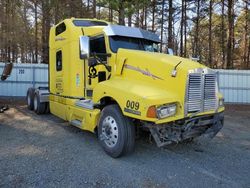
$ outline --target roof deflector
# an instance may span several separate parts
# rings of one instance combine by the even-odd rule
[[[109,36],[115,36],[115,35],[128,37],[139,38],[140,38],[153,41],[156,42],[160,42],[159,36],[156,34],[152,32],[148,31],[138,28],[129,27],[118,25],[110,25],[104,28],[104,30],[105,34]]]

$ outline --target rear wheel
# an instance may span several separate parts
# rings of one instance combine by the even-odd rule
[[[34,108],[34,90],[35,92],[34,88],[29,88],[27,92],[26,98],[27,106],[29,110],[33,110]]]
[[[99,125],[98,128],[98,138],[102,146],[106,153],[112,157],[116,158],[130,153],[134,150],[135,140],[135,128],[129,118],[125,117],[122,113],[118,105],[109,105],[103,109],[100,119]]]
[[[45,102],[41,103],[40,100],[39,94],[35,93],[34,98],[34,111],[38,114],[44,114],[46,109],[46,103]]]

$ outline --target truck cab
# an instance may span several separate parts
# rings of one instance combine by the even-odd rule
[[[51,28],[49,46],[50,55],[49,70],[49,91],[31,88],[27,91],[27,99],[29,108],[41,113],[45,112],[48,106],[51,113],[67,121],[72,125],[76,126],[83,130],[89,131],[97,134],[101,145],[108,155],[118,157],[132,152],[135,144],[135,131],[137,126],[149,130],[158,146],[162,147],[168,144],[180,142],[202,136],[213,138],[223,126],[224,97],[219,93],[216,72],[197,62],[176,56],[163,54],[158,51],[159,37],[155,34],[145,30],[112,24],[99,20],[71,18],[64,20]]]

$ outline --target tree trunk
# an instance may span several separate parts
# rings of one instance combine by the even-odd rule
[[[194,51],[194,56],[197,57],[199,56],[199,51],[198,53],[199,49],[199,32],[200,28],[199,30],[200,13],[200,0],[197,0],[197,14],[196,23],[196,27],[194,39],[194,46],[195,44]]]
[[[93,13],[93,18],[96,18],[96,0],[93,0],[93,5],[92,9]]]
[[[142,11],[140,15],[140,27],[144,29],[144,4],[143,7]]]
[[[37,8],[37,0],[35,0],[34,3],[35,11],[34,9],[35,13],[35,63],[38,63],[38,23]]]
[[[109,0],[108,2],[109,16],[109,22],[111,22],[112,24],[113,20],[113,11],[112,0]]]
[[[21,59],[21,63],[24,63],[25,61],[25,56],[24,53],[25,55],[24,48],[23,46],[22,46],[20,47]]]
[[[49,39],[50,21],[50,5],[49,0],[46,0],[42,1],[42,61],[43,63],[48,64],[49,62]]]
[[[185,0],[182,0],[182,2],[181,7],[182,5],[181,12],[181,18],[180,33],[180,55],[182,58],[183,54],[183,34],[184,20],[184,5],[185,1],[184,3]]]
[[[131,27],[132,25],[132,14],[129,14],[128,17],[128,26]]]
[[[147,10],[148,12],[147,8],[148,9],[147,6],[148,5],[145,5],[144,14],[144,29],[147,30]]]
[[[184,0],[184,57],[187,57],[187,2],[188,1]]]
[[[113,22],[113,9],[111,7],[111,17],[110,22]]]
[[[249,41],[248,37],[249,33],[248,32],[249,29],[247,28],[249,27],[248,24],[249,20],[248,22],[248,0],[245,0],[245,19],[244,34],[244,50],[243,59],[244,67],[247,68],[248,68],[248,63],[249,59],[247,59],[248,55],[248,39]]]
[[[56,25],[60,20],[60,13],[59,15],[58,11],[60,8],[58,2],[58,0],[55,0],[54,2],[54,6],[53,10],[54,14],[54,19]]]
[[[249,70],[250,66],[250,39],[248,42],[248,47],[247,60],[247,67]]]
[[[165,0],[162,0],[162,8],[161,15],[162,13],[161,22],[161,41],[160,48],[160,52],[162,52],[163,44],[163,31],[164,17],[164,12]]]
[[[99,5],[98,10],[98,15],[97,19],[101,19],[101,7]]]
[[[209,57],[208,59],[209,65],[212,69],[212,20],[213,4],[213,0],[210,0],[209,7]]]
[[[155,30],[155,12],[156,0],[153,0],[152,3],[152,32],[156,31]]]
[[[5,34],[6,32],[5,39],[5,56],[4,61],[10,62],[10,44],[9,35],[10,31],[9,27],[10,23],[9,25],[10,21],[9,22],[10,17],[10,5],[11,5],[9,0],[6,0],[6,12],[5,17],[6,15],[5,20]]]
[[[87,11],[89,17],[90,4],[90,0],[87,0]]]
[[[170,48],[174,50],[173,34],[173,1],[171,0],[169,0],[169,8],[168,23],[168,48]]]
[[[109,15],[109,19],[108,19],[110,23],[111,21],[111,4],[110,0],[108,2],[108,7],[109,5],[108,9]]]
[[[124,0],[119,0],[119,4],[118,9],[119,15],[118,19],[119,21],[119,25],[125,25],[125,19],[124,4]]]
[[[222,0],[222,10],[221,25],[221,41],[222,57],[222,68],[224,68],[225,64],[225,40],[226,35],[225,26],[225,4],[224,0]]]
[[[138,27],[140,26],[140,10],[139,1],[137,1],[136,4],[136,19],[135,26]]]
[[[228,0],[228,14],[227,12],[228,16],[228,31],[229,35],[228,33],[227,49],[227,68],[231,69],[233,68],[232,53],[232,44],[234,39],[233,38],[233,32],[234,28],[233,28],[234,23],[233,12],[233,4],[234,4],[233,0]]]
[[[232,68],[234,68],[234,62],[235,48],[235,34],[234,19],[235,12],[234,7],[234,3],[233,1],[232,10],[232,16],[233,20],[232,29],[232,45],[231,60]]]
[[[133,13],[132,8],[132,4],[129,3],[127,8],[128,10],[127,9],[128,21],[128,26],[131,27],[132,25],[132,17]]]

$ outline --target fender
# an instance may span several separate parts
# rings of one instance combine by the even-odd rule
[[[98,103],[102,98],[107,97],[111,97],[117,102],[121,109],[124,115],[130,117],[142,120],[158,123],[173,121],[173,119],[178,119],[182,113],[183,108],[180,101],[176,97],[173,93],[161,89],[149,84],[143,83],[139,81],[121,78],[117,76],[112,78],[113,79],[98,84],[94,89],[93,98],[93,103]],[[165,104],[169,103],[178,103],[178,113],[174,116],[164,119],[160,120],[156,118],[148,118],[146,114],[149,107],[153,105],[159,106]]]

